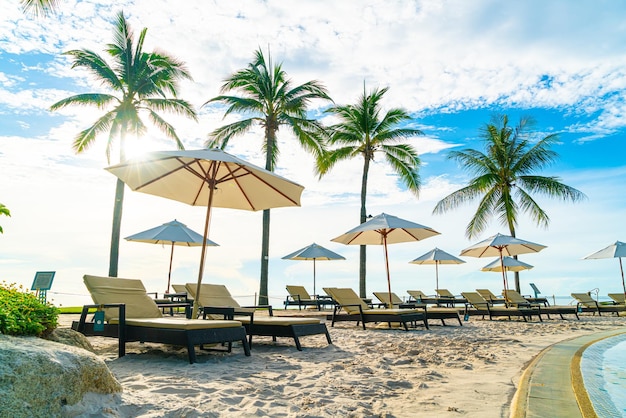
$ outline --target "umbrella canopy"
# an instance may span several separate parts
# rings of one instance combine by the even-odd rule
[[[514,258],[509,256],[504,256],[501,264],[500,258],[494,260],[482,268],[481,271],[492,272],[501,272],[503,268],[507,271],[513,271],[513,272],[526,270],[534,268],[529,264],[525,263]]]
[[[503,235],[499,233],[465,249],[461,252],[460,256],[485,257],[499,256],[504,287],[505,291],[508,289],[506,275],[506,270],[504,266],[504,256],[511,256],[528,253],[538,252],[546,248],[546,246],[523,240],[507,235]]]
[[[348,245],[383,245],[388,286],[389,300],[391,300],[391,291],[387,244],[398,243],[422,240],[431,237],[440,233],[428,227],[390,215],[383,213],[372,218],[349,231],[331,240]]]
[[[323,260],[327,261],[332,260],[345,260],[345,257],[342,256],[315,243],[310,245],[285,256],[281,259],[298,260],[313,260],[313,294],[316,295],[316,269],[315,265],[317,260]]]
[[[626,256],[626,243],[617,241],[615,243],[608,246],[603,249],[584,257],[584,259],[593,259],[614,258],[618,258],[619,262],[621,275],[624,294],[626,295],[626,283],[625,285],[623,266],[621,258]]]
[[[436,285],[435,289],[439,289],[438,280],[438,266],[441,264],[461,264],[466,262],[438,248],[434,248],[434,249],[419,257],[409,262],[412,264],[434,264],[436,271]]]
[[[176,220],[162,224],[157,227],[126,237],[126,240],[146,243],[159,244],[171,244],[170,262],[169,267],[167,287],[165,293],[169,293],[171,280],[171,273],[174,249],[174,245],[183,246],[202,246],[205,239],[202,235],[192,230],[182,223]],[[216,246],[219,245],[210,240],[206,239],[206,246]]]
[[[129,160],[106,169],[128,185],[132,190],[163,197],[196,206],[207,206],[203,238],[208,238],[211,207],[220,207],[255,211],[278,207],[299,206],[303,186],[242,160],[219,149],[204,150],[154,151],[140,158]],[[199,297],[205,259],[206,241],[203,240],[196,293]],[[199,298],[194,298],[193,317],[197,314]]]

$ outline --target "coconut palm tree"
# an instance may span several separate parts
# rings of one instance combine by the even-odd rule
[[[279,153],[277,134],[281,126],[290,129],[303,148],[317,156],[323,151],[323,128],[317,121],[307,118],[307,107],[313,99],[331,100],[325,88],[319,81],[313,80],[300,85],[294,86],[280,64],[273,65],[269,55],[267,60],[260,49],[255,52],[255,58],[247,67],[236,72],[227,78],[221,88],[221,93],[233,91],[239,93],[239,96],[221,95],[208,100],[204,105],[215,102],[219,102],[227,106],[224,117],[232,113],[245,114],[244,118],[236,122],[220,127],[210,133],[206,144],[208,148],[218,147],[224,149],[232,138],[245,134],[256,124],[264,129],[263,149],[265,153],[265,169],[274,171]],[[270,220],[270,210],[263,210],[262,245],[259,304],[268,304],[269,236]]]
[[[497,216],[503,226],[508,227],[510,234],[515,237],[520,213],[527,213],[537,225],[547,228],[549,223],[548,215],[531,196],[535,194],[577,203],[587,197],[579,190],[561,183],[560,178],[553,176],[541,176],[536,173],[554,162],[559,155],[550,148],[558,142],[557,134],[550,134],[537,141],[533,141],[531,129],[535,122],[531,117],[522,117],[518,125],[514,127],[509,126],[507,115],[497,115],[481,129],[480,133],[485,145],[485,152],[472,149],[450,152],[448,158],[456,161],[461,164],[462,168],[474,175],[467,186],[452,193],[441,200],[434,208],[433,213],[441,214],[474,200],[480,198],[476,212],[466,227],[466,237],[471,238],[477,236],[485,230],[493,216]],[[519,273],[515,274],[516,291],[520,290]]]
[[[73,143],[73,148],[77,153],[81,153],[91,146],[99,134],[109,133],[106,151],[107,159],[110,163],[111,148],[115,140],[119,137],[120,161],[125,161],[125,145],[129,135],[140,137],[148,129],[140,116],[144,113],[150,122],[175,142],[179,149],[183,149],[183,145],[177,135],[174,127],[164,120],[158,112],[166,111],[196,119],[196,112],[189,103],[181,99],[176,98],[179,79],[192,79],[184,64],[176,59],[162,52],[143,52],[143,46],[147,28],[143,28],[136,43],[131,29],[122,12],[118,12],[113,44],[108,44],[106,50],[112,61],[110,65],[105,58],[87,49],[73,50],[63,53],[73,58],[72,68],[83,67],[116,94],[100,93],[88,93],[75,95],[59,101],[51,106],[52,111],[72,105],[93,106],[107,111],[91,125],[78,134]],[[124,183],[118,179],[116,187],[110,257],[109,276],[117,277],[120,233],[124,190]],[[169,99],[168,94],[174,97]]]
[[[0,215],[11,216],[9,209],[3,204],[0,203]],[[0,227],[0,233],[3,233],[3,230],[1,226]]]
[[[318,160],[317,172],[322,177],[339,161],[359,157],[363,158],[363,167],[361,185],[360,224],[367,221],[366,202],[368,178],[370,166],[376,154],[381,154],[406,187],[417,195],[420,188],[420,180],[418,172],[420,161],[416,151],[411,144],[401,142],[408,138],[423,134],[420,130],[406,127],[411,118],[407,111],[401,108],[393,108],[382,114],[380,101],[389,88],[375,89],[368,94],[364,88],[363,94],[354,105],[331,106],[327,111],[338,117],[340,121],[329,128],[330,136],[329,145],[339,146],[323,154]],[[360,272],[359,289],[361,297],[366,297],[366,245],[360,247]]]
[[[46,17],[51,15],[55,13],[58,8],[59,0],[20,0],[20,3],[25,14],[34,16],[35,17],[43,16]]]

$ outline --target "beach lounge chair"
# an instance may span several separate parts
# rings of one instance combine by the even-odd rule
[[[573,306],[547,306],[542,303],[532,302],[525,298],[518,292],[514,290],[505,290],[503,293],[506,300],[509,306],[521,307],[536,308],[543,314],[546,314],[549,320],[550,318],[550,314],[560,315],[561,319],[565,319],[562,315],[568,314],[572,314],[576,316],[576,319],[579,319],[577,307]]]
[[[626,296],[624,293],[609,293],[607,296],[613,300],[614,304],[621,305],[626,305],[626,300],[625,296]]]
[[[442,302],[449,306],[455,306],[455,304],[460,304],[464,305],[467,301],[463,298],[459,298],[446,289],[435,289],[441,304]]]
[[[416,302],[405,302],[396,294],[392,292],[390,301],[388,292],[372,292],[386,307],[390,308],[390,307],[403,309],[404,308],[421,308],[425,309],[428,320],[435,319],[439,319],[445,327],[445,319],[456,319],[462,327],[462,323],[458,309],[441,307],[427,307],[426,304],[419,304]]]
[[[428,304],[440,304],[441,300],[440,298],[433,296],[429,296],[420,290],[406,290],[410,297],[409,302],[413,301]]]
[[[532,316],[537,316],[542,322],[541,313],[537,308],[520,308],[504,306],[500,305],[496,306],[486,300],[477,292],[462,292],[462,295],[467,301],[465,308],[464,314],[466,321],[471,316],[479,315],[483,317],[488,316],[491,321],[494,317],[508,317],[510,321],[512,317],[523,317],[524,321],[532,318]]]
[[[331,306],[334,305],[332,298],[324,296],[315,295],[312,298],[304,286],[288,285],[285,287],[289,294],[284,303],[286,310],[288,306],[298,306],[299,310],[302,310],[302,307],[315,306],[320,310],[323,306],[327,305]]]
[[[91,295],[95,305],[84,305],[80,319],[72,324],[72,329],[87,335],[99,335],[119,338],[118,352],[119,358],[126,354],[126,343],[135,341],[161,343],[187,347],[189,363],[196,362],[195,345],[214,344],[227,343],[229,353],[233,342],[240,341],[243,347],[245,355],[249,356],[250,352],[245,330],[240,321],[228,320],[207,321],[182,318],[166,318],[152,298],[147,295],[145,288],[140,280],[84,275],[84,282]],[[104,321],[99,318],[91,322],[86,321],[89,308],[96,308],[104,311]]]
[[[376,309],[372,308],[364,301],[350,288],[324,288],[325,292],[331,296],[336,304],[332,315],[327,318],[332,321],[330,326],[334,326],[335,322],[346,321],[356,321],[357,325],[362,324],[363,329],[366,329],[366,323],[376,323],[387,322],[391,329],[391,323],[399,323],[403,326],[404,330],[408,331],[408,324],[414,325],[419,321],[423,322],[424,326],[428,329],[428,325],[426,313],[423,308],[409,309]]]
[[[224,315],[228,318],[237,320],[242,322],[248,334],[250,348],[252,344],[252,336],[270,336],[275,342],[277,337],[287,337],[293,339],[298,350],[302,351],[300,337],[305,336],[322,334],[326,337],[328,344],[333,344],[326,325],[316,318],[274,317],[271,305],[242,307],[232,296],[225,285],[207,284],[201,284],[200,296],[198,302],[202,309],[203,317],[214,315]],[[186,287],[188,294],[195,298],[196,283],[187,283]],[[269,316],[254,314],[260,308],[268,309]]]
[[[577,302],[577,308],[579,312],[592,312],[595,314],[597,312],[599,316],[603,312],[607,312],[614,313],[619,316],[619,312],[626,312],[626,305],[604,304],[600,304],[587,293],[571,293],[571,295]]]
[[[493,304],[506,304],[506,300],[505,298],[501,296],[499,297],[492,292],[488,289],[476,289],[476,292],[480,294],[484,299]]]

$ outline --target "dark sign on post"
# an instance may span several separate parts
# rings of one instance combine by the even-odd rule
[[[50,290],[51,288],[55,273],[54,271],[42,271],[40,272],[36,272],[34,280],[32,285],[31,290],[41,291],[42,290]]]

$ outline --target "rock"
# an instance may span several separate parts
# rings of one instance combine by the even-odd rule
[[[0,335],[0,416],[23,417],[55,417],[68,416],[64,411],[64,405],[72,405],[80,402],[87,393],[109,394],[121,392],[122,388],[102,359],[90,352],[83,349],[35,337],[16,337]]]
[[[44,337],[45,339],[72,346],[82,348],[91,352],[95,352],[93,347],[86,337],[82,334],[78,332],[68,328],[56,328],[48,335]]]

